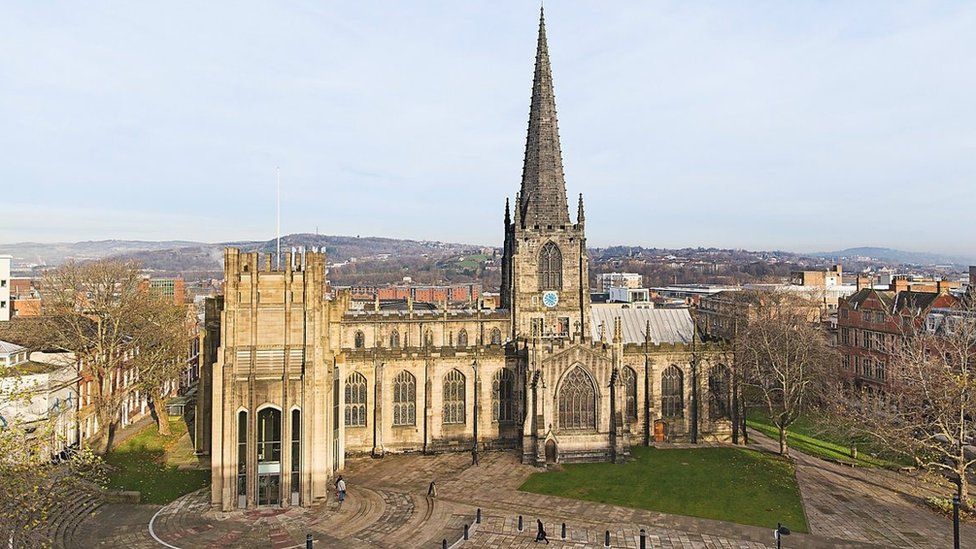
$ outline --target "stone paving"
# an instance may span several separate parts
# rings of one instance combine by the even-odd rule
[[[516,488],[536,469],[519,463],[514,453],[496,452],[483,455],[480,465],[471,467],[469,454],[387,456],[382,459],[352,458],[347,461],[348,498],[341,508],[331,498],[306,509],[266,509],[221,513],[210,510],[207,491],[190,494],[164,507],[106,505],[76,530],[74,547],[162,547],[150,537],[147,526],[156,511],[155,533],[173,547],[267,547],[279,549],[304,547],[305,534],[312,533],[316,548],[417,547],[439,548],[445,538],[450,546],[461,537],[464,524],[473,524],[477,507],[482,509],[483,522],[472,526],[471,539],[454,547],[534,547],[535,521],[542,518],[553,548],[603,547],[604,532],[610,530],[612,547],[638,547],[639,529],[645,529],[649,547],[682,548],[754,548],[774,546],[771,529],[520,492]],[[951,547],[951,522],[920,505],[921,497],[940,492],[944,487],[926,485],[920,478],[884,471],[856,469],[829,463],[796,453],[797,475],[813,534],[795,534],[787,538],[787,547]],[[976,539],[976,528],[964,524],[963,540]],[[426,496],[431,479],[436,482],[437,496]],[[752,438],[764,447],[772,442],[755,433]],[[560,539],[560,524],[568,523],[567,540]],[[524,531],[518,531],[518,515],[524,516]]]

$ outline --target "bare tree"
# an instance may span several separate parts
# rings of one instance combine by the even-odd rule
[[[891,454],[907,457],[921,467],[931,470],[941,470],[957,484],[957,492],[964,505],[969,506],[969,482],[967,476],[976,461],[976,451],[972,446],[976,432],[976,313],[971,304],[959,310],[930,313],[927,317],[905,316],[902,323],[904,333],[886,347],[887,363],[876,361],[876,366],[883,369],[884,385],[879,388],[858,386],[849,371],[830,377],[834,380],[831,420],[872,445]]]
[[[186,344],[185,317],[176,315],[172,307],[154,296],[143,286],[140,265],[134,262],[110,260],[82,263],[69,262],[45,274],[42,285],[44,314],[35,334],[37,345],[73,353],[79,359],[82,376],[91,376],[93,382],[93,402],[99,426],[98,438],[94,441],[100,450],[106,452],[111,449],[121,418],[122,403],[136,384],[125,387],[122,381],[124,371],[144,380],[147,389],[174,370],[174,334],[182,330],[182,345]]]
[[[806,402],[814,393],[815,387],[823,378],[822,374],[835,359],[835,355],[823,330],[819,325],[819,309],[800,296],[776,292],[764,292],[750,310],[747,324],[739,329],[739,338],[737,342],[737,359],[743,375],[743,381],[751,395],[764,410],[768,418],[778,428],[780,454],[789,455],[786,432],[804,410]]]
[[[132,341],[138,342],[138,349],[130,361],[137,373],[138,385],[148,398],[148,403],[160,434],[167,435],[171,434],[166,407],[166,403],[170,396],[166,388],[171,381],[178,378],[187,365],[189,339],[195,319],[191,315],[192,311],[185,305],[174,303],[169,297],[149,295],[145,305],[137,316],[131,328]]]

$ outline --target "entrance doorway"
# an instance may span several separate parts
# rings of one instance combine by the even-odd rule
[[[661,420],[654,421],[654,442],[666,442],[666,438],[667,426],[665,422]]]
[[[282,415],[279,410],[272,408],[266,408],[258,411],[258,505],[278,505],[281,501],[281,447]]]
[[[548,439],[545,445],[545,459],[547,464],[555,464],[557,460],[557,447],[555,441],[552,439]]]

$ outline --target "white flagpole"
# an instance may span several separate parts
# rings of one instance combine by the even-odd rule
[[[280,234],[280,167],[276,167],[276,268],[280,269],[280,255],[281,251]]]

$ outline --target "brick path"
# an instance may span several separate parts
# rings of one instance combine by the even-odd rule
[[[209,509],[207,491],[190,494],[165,507],[155,522],[156,533],[168,543],[185,549],[199,547],[271,547],[277,549],[304,547],[305,533],[313,533],[317,548],[438,547],[443,538],[451,544],[460,537],[465,523],[472,523],[476,507],[483,509],[483,523],[473,526],[471,539],[458,547],[534,547],[535,518],[542,518],[554,548],[602,547],[604,530],[610,530],[612,547],[638,547],[638,529],[645,528],[650,548],[756,548],[773,546],[771,529],[520,492],[516,488],[536,469],[520,464],[513,453],[500,452],[483,455],[480,466],[471,467],[469,454],[387,456],[383,459],[353,458],[347,461],[348,498],[341,509],[331,499],[307,509],[274,509],[221,513]],[[920,480],[890,472],[847,468],[797,454],[797,474],[813,534],[789,536],[787,547],[950,547],[951,523],[918,504],[920,494],[935,493]],[[107,505],[78,529],[77,547],[160,547],[148,534],[146,524],[159,507]],[[430,480],[437,482],[437,498],[425,497]],[[964,540],[976,539],[973,526],[965,525]],[[560,523],[569,524],[567,541],[560,540]],[[517,515],[524,516],[524,531],[518,532]],[[758,433],[752,439],[766,445]]]

